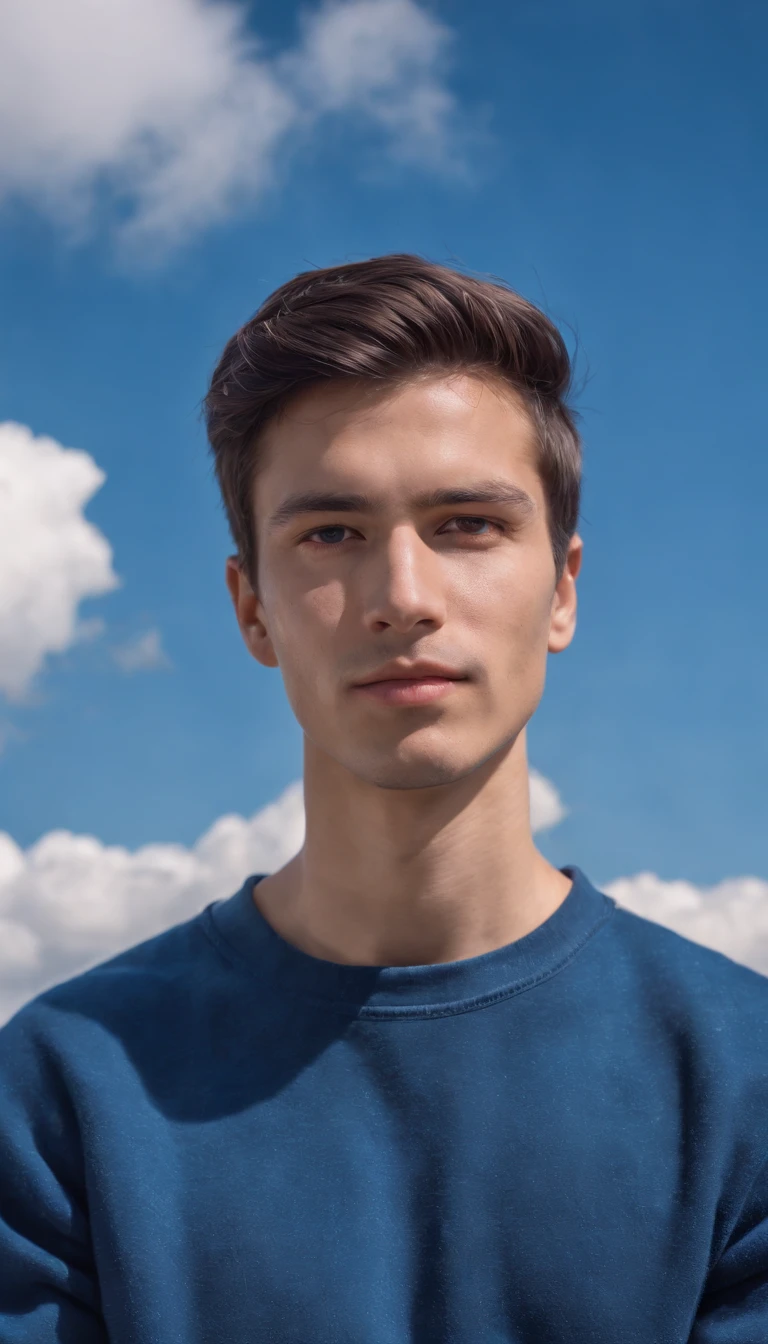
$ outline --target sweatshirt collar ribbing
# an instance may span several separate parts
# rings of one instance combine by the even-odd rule
[[[253,886],[268,874],[251,875],[233,896],[210,904],[201,914],[212,941],[225,944],[230,957],[249,967],[264,987],[273,992],[284,992],[355,1017],[437,1016],[482,1007],[532,986],[561,969],[615,912],[615,901],[597,890],[578,867],[571,864],[558,870],[572,879],[571,889],[554,913],[524,937],[484,954],[454,962],[411,966],[361,966],[335,963],[312,956],[286,941],[272,928],[253,901]]]

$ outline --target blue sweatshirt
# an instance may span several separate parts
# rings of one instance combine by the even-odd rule
[[[562,868],[574,885],[557,911],[526,937],[486,954],[447,964],[387,968],[340,965],[310,956],[281,938],[257,910],[251,877],[234,896],[29,1001],[0,1031],[0,1344],[466,1344],[768,1344],[768,978],[626,910],[594,888],[578,867]]]

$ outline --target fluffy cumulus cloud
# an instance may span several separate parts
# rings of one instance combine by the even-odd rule
[[[112,568],[112,551],[104,535],[83,516],[83,508],[104,482],[104,474],[87,452],[63,447],[50,437],[36,437],[26,426],[8,421],[0,425],[0,690],[10,699],[21,699],[49,653],[63,651],[78,639],[91,637],[101,627],[77,622],[78,605],[83,598],[114,590],[119,581]]]
[[[132,852],[120,846],[106,846],[92,836],[52,831],[23,852],[6,833],[0,832],[0,1022],[6,1019],[34,994],[199,912],[208,903],[233,893],[250,873],[277,871],[303,846],[305,824],[302,781],[295,782],[275,801],[249,819],[234,815],[222,817],[190,848],[174,844],[151,844]],[[535,832],[554,826],[566,813],[554,786],[535,771],[530,772],[531,825]]]
[[[248,820],[236,815],[222,817],[190,848],[175,844],[151,844],[135,850],[105,845],[95,838],[62,830],[49,832],[24,852],[5,834],[0,831],[0,1021],[4,1021],[33,994],[193,915],[211,901],[235,892],[249,872],[274,872],[302,847],[304,832],[303,786],[300,782],[290,787],[280,798]]]
[[[273,180],[277,161],[315,130],[319,119],[340,112],[378,128],[392,156],[455,172],[457,160],[455,101],[442,80],[451,31],[414,0],[328,0],[303,14],[297,41],[289,51],[269,52],[248,25],[245,5],[212,0],[7,0],[0,8],[0,197],[26,199],[76,230],[87,231],[105,202],[115,210],[123,245],[162,250],[257,198]]]
[[[63,830],[48,833],[25,852],[0,831],[0,1022],[5,1021],[33,995],[201,911],[209,902],[232,895],[249,873],[277,871],[303,846],[305,827],[302,782],[297,781],[272,803],[248,819],[235,815],[222,817],[190,848],[174,844],[151,844],[134,851]],[[731,878],[703,891],[684,881],[665,881],[648,871],[601,886],[621,906],[768,975],[768,883],[753,877]],[[530,773],[531,826],[534,833],[553,827],[568,813],[552,784],[533,769]]]

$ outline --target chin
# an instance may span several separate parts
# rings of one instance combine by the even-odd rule
[[[434,755],[406,760],[398,758],[375,761],[370,759],[347,764],[350,771],[365,782],[381,788],[402,790],[434,788],[451,784],[473,773],[479,763],[474,759],[470,764],[456,759],[442,759]]]

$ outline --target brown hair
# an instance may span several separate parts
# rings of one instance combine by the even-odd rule
[[[568,351],[558,330],[543,312],[500,281],[480,280],[411,254],[390,254],[359,262],[302,272],[275,290],[227,344],[213,374],[204,405],[207,429],[222,497],[241,566],[253,583],[255,579],[256,545],[252,498],[258,432],[301,390],[329,379],[357,378],[394,385],[421,374],[446,370],[496,374],[515,390],[529,411],[536,434],[537,466],[547,501],[549,531],[558,582],[579,516],[582,456],[575,412],[566,405],[572,374]]]

